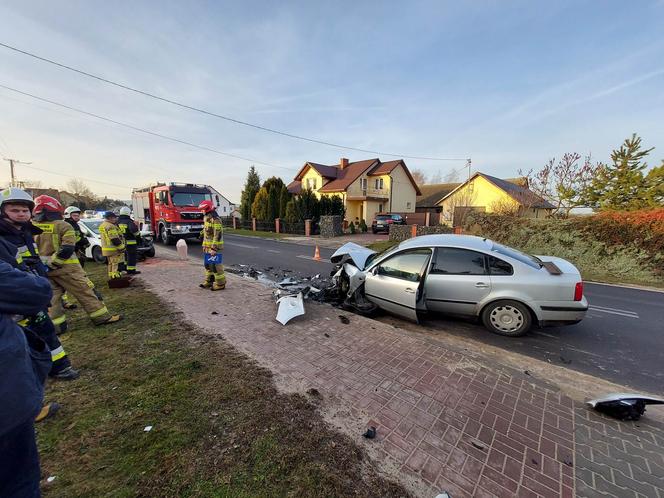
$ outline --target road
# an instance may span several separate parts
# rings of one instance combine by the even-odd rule
[[[585,320],[574,326],[536,329],[526,336],[519,338],[508,338],[489,333],[480,325],[473,322],[439,316],[425,321],[423,325],[451,335],[470,338],[501,348],[572,369],[637,389],[664,394],[664,293],[628,288],[586,283],[585,294],[591,306]],[[223,257],[226,265],[248,265],[279,279],[287,275],[301,276],[328,275],[332,269],[329,259],[334,250],[320,248],[321,261],[313,261],[314,248],[310,246],[253,237],[226,235]],[[190,254],[202,258],[200,245],[190,244]]]

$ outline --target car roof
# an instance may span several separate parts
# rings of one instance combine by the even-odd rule
[[[411,238],[399,244],[400,249],[447,246],[486,251],[492,249],[494,243],[489,239],[468,235],[442,234],[435,234],[431,235],[427,235]]]

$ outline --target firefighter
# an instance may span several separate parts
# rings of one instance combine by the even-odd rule
[[[6,261],[16,268],[46,278],[47,269],[40,259],[33,237],[42,232],[30,222],[31,214],[34,204],[32,197],[26,192],[17,188],[10,188],[0,192],[0,238],[15,248],[16,254],[15,261]],[[19,325],[29,328],[45,341],[51,351],[52,365],[49,375],[55,379],[66,380],[74,380],[80,375],[71,365],[70,360],[57,336],[55,327],[48,315],[48,305],[38,313],[32,316],[27,316],[19,321]]]
[[[109,285],[112,280],[121,278],[122,274],[120,270],[120,264],[124,262],[125,244],[124,239],[117,224],[118,218],[114,212],[109,211],[104,214],[105,221],[99,227],[102,245],[102,254],[107,258]]]
[[[221,258],[223,247],[223,229],[221,220],[211,200],[204,200],[199,204],[198,209],[204,213],[204,217],[203,240],[202,244],[205,257],[206,280],[199,285],[203,288],[209,288],[213,291],[225,289],[226,279]],[[219,261],[209,261],[212,259]]]
[[[126,269],[127,274],[134,275],[142,273],[137,270],[137,262],[138,246],[141,241],[140,236],[140,232],[136,224],[130,217],[131,209],[126,206],[122,206],[119,211],[120,215],[118,219],[118,227],[125,241],[126,247],[125,257],[126,261],[122,268]]]
[[[35,239],[41,259],[50,268],[47,275],[53,288],[54,296],[49,313],[53,322],[62,334],[67,330],[66,316],[61,304],[61,296],[65,292],[78,301],[95,325],[114,323],[122,319],[122,315],[112,315],[108,310],[103,301],[97,297],[93,291],[94,285],[87,277],[78,260],[75,253],[75,233],[72,227],[62,219],[63,208],[59,201],[53,197],[42,195],[35,199],[35,220],[34,224],[43,231]]]
[[[64,212],[64,219],[73,227],[76,237],[76,245],[75,251],[81,265],[84,269],[86,257],[85,253],[86,249],[90,244],[86,236],[82,232],[78,223],[80,219],[81,212],[80,208],[73,206],[68,206]],[[77,306],[69,297],[67,293],[64,293],[62,299],[64,309],[75,309]]]

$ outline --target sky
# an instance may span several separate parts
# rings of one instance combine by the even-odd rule
[[[40,180],[44,186],[61,187],[73,177],[82,178],[97,194],[129,200],[132,188],[158,181],[209,183],[237,203],[249,167],[254,163],[262,179],[279,175],[288,184],[306,161],[335,165],[342,156],[354,161],[376,157],[388,161],[404,155],[456,159],[447,162],[405,158],[406,164],[430,175],[464,171],[464,158],[472,158],[472,169],[501,177],[514,177],[519,170],[540,169],[549,159],[574,151],[607,162],[611,151],[634,132],[640,134],[646,147],[656,147],[648,162],[659,165],[664,155],[664,0],[606,1],[473,0],[461,1],[240,1],[66,1],[4,0],[0,5],[3,43],[166,98],[268,128],[338,144],[381,152],[376,155],[291,139],[186,110],[91,79],[0,47],[0,84],[136,127],[248,159],[244,160],[174,142],[113,124],[0,88],[0,155],[31,163],[16,166],[18,180]],[[0,162],[0,185],[9,181],[9,163]]]

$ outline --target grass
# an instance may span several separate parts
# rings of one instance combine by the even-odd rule
[[[70,332],[61,337],[74,365],[82,371],[81,379],[70,383],[51,383],[47,388],[46,400],[57,400],[64,406],[55,418],[37,425],[43,477],[56,476],[54,482],[42,486],[45,497],[116,497],[157,496],[161,497],[338,496],[407,496],[405,489],[379,475],[355,443],[326,426],[312,401],[298,395],[278,394],[268,373],[220,339],[206,335],[138,284],[131,288],[111,291],[101,287],[110,310],[125,314],[125,321],[106,327],[94,328],[78,309],[71,314]],[[86,267],[97,284],[102,280],[104,268],[91,264]],[[154,426],[150,432],[143,432],[147,425]]]
[[[398,244],[400,242],[389,240],[375,242],[366,246],[368,248],[380,253],[381,252],[385,251]]]
[[[265,238],[280,239],[291,236],[290,234],[286,234],[273,232],[263,231],[255,231],[247,229],[242,229],[224,228],[224,234],[240,235]]]

